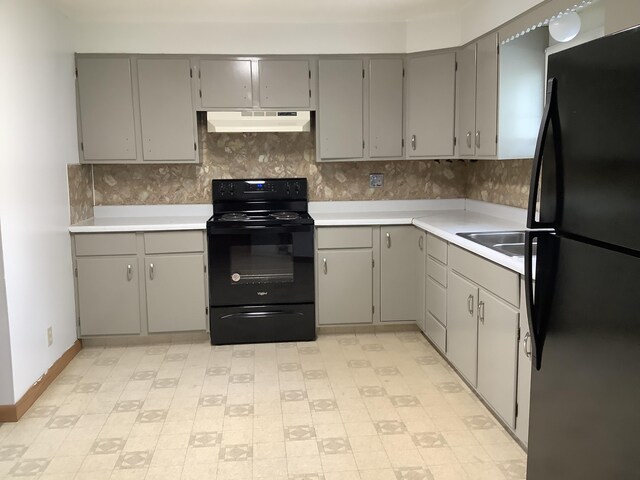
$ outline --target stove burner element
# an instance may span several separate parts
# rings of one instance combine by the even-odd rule
[[[234,212],[232,213],[228,213],[224,214],[221,216],[221,220],[226,221],[231,221],[244,220],[248,219],[248,215],[246,213]]]
[[[298,213],[294,212],[276,212],[269,214],[269,216],[275,219],[280,220],[293,220],[299,218],[300,216]]]

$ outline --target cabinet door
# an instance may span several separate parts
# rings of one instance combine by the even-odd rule
[[[382,58],[369,60],[369,156],[373,158],[384,157],[402,157],[403,151],[402,143],[403,135],[403,58]]]
[[[517,332],[520,313],[496,297],[480,289],[479,293],[478,358],[478,370],[477,387],[479,392],[510,427],[515,427],[517,340]]]
[[[77,286],[81,336],[97,335],[140,334],[140,315],[139,288],[137,270],[137,259],[135,255],[125,256],[83,257],[77,259]]]
[[[318,108],[319,118],[319,154],[320,160],[329,159],[358,159],[363,158],[364,145],[363,128],[363,61],[358,59],[319,60],[319,104]]]
[[[482,39],[477,42],[477,69],[476,112],[476,126],[475,143],[477,156],[491,156],[497,154],[497,106],[498,84],[498,52],[497,35],[493,34]]]
[[[457,93],[458,129],[458,151],[461,156],[473,156],[475,152],[476,105],[476,44],[475,43],[465,47],[458,52]]]
[[[77,70],[78,105],[81,129],[84,161],[117,160],[136,160],[135,132],[131,67],[129,58],[78,58],[76,62]]]
[[[408,136],[409,142],[407,151],[409,157],[442,156],[450,156],[454,154],[455,81],[455,52],[442,54],[410,58],[408,62],[408,89],[407,100],[408,122]]]
[[[343,324],[372,323],[373,287],[373,258],[371,249],[342,249],[340,250],[320,250],[317,257],[318,263],[316,271],[318,272],[318,301],[319,325]]]
[[[207,108],[252,108],[252,66],[250,60],[200,60],[200,94],[202,107]]]
[[[309,108],[310,102],[310,69],[308,60],[260,60],[259,65],[259,78],[260,106],[264,108]]]
[[[518,349],[517,406],[518,404],[515,430],[516,434],[521,441],[527,444],[528,440],[530,403],[531,379],[531,370],[532,366],[531,353],[531,343],[526,304],[524,283],[521,286],[521,311],[519,320],[520,330],[520,339]]]
[[[449,359],[466,379],[474,386],[476,385],[477,363],[477,319],[476,314],[477,310],[478,290],[477,286],[450,270],[448,274],[447,301],[447,355]]]
[[[149,333],[202,330],[206,329],[206,311],[204,271],[204,260],[202,254],[185,254],[181,255],[165,255],[149,256],[145,257],[147,306],[148,314],[148,329]]]
[[[380,266],[381,278],[381,322],[400,321],[416,321],[418,317],[417,303],[419,283],[424,289],[424,281],[419,281],[418,277],[421,270],[416,259],[420,252],[419,247],[419,236],[416,228],[412,226],[392,226],[381,228],[381,262]]]
[[[139,59],[137,63],[139,87],[143,152],[143,159],[150,161],[192,161],[196,160],[195,141],[194,111],[192,99],[190,64],[189,59]]]

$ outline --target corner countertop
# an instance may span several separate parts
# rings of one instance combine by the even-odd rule
[[[502,254],[457,235],[464,232],[517,230],[525,230],[526,210],[473,200],[453,199],[449,200],[410,200],[309,202],[309,211],[317,226],[400,225],[413,225],[520,274],[524,273],[524,259]],[[206,220],[212,215],[212,205],[152,205],[148,206],[129,206],[95,207],[93,218],[71,225],[68,230],[73,233],[91,233],[184,230],[206,230]]]

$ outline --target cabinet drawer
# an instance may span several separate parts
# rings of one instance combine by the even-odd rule
[[[475,282],[487,290],[502,298],[518,308],[520,295],[519,289],[520,285],[518,274],[510,270],[495,264],[467,251],[455,246],[451,246],[449,258],[451,268],[471,280]]]
[[[447,286],[447,272],[446,267],[441,264],[432,258],[427,256],[427,261],[426,265],[427,271],[427,275],[438,282],[440,284],[445,287]]]
[[[317,243],[319,249],[334,248],[371,248],[373,244],[372,239],[372,227],[322,227],[317,229]]]
[[[441,324],[446,325],[446,290],[440,285],[430,278],[427,278],[426,283],[426,301],[427,309]]]
[[[136,254],[136,233],[102,233],[100,234],[78,234],[74,235],[75,240],[76,256],[82,256],[111,255],[117,255]]]
[[[426,313],[425,328],[425,333],[430,340],[443,352],[446,352],[446,329],[428,312]]]
[[[193,231],[159,232],[147,233],[144,234],[145,246],[145,254],[167,253],[204,252],[204,237],[202,231],[195,230]]]
[[[442,263],[446,265],[448,258],[448,247],[447,242],[431,234],[427,234],[427,253],[432,257],[438,260]]]

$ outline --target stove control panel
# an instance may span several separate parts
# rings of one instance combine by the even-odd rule
[[[224,201],[235,200],[241,201],[254,200],[307,200],[307,182],[306,178],[290,178],[288,179],[253,179],[231,180],[212,180],[212,196],[213,202],[224,200]]]

